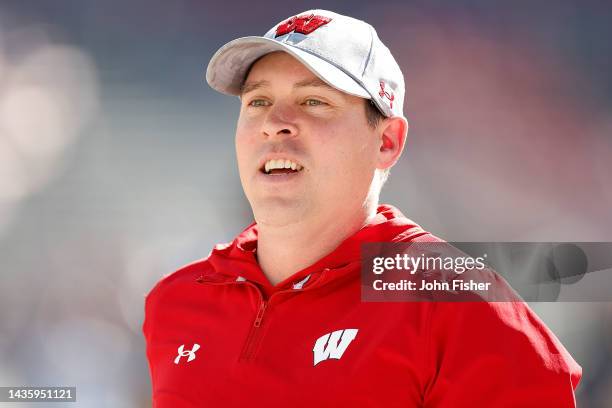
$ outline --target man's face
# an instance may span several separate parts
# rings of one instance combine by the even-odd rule
[[[375,173],[377,152],[380,148],[380,141],[375,132],[367,123],[363,99],[346,94],[328,86],[296,59],[284,52],[275,52],[265,56],[254,64],[245,81],[235,139],[240,178],[246,195],[252,207],[257,222],[272,225],[287,225],[297,221],[320,218],[327,219],[340,211],[357,211],[363,204],[367,196]],[[266,164],[279,167],[279,160],[294,162],[292,168],[266,170]]]

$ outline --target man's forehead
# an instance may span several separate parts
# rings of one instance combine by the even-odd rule
[[[343,94],[342,92],[332,87],[321,79],[317,77],[308,78],[297,81],[293,84],[293,89],[298,89],[308,87],[322,87],[339,94]],[[247,80],[242,84],[240,95],[253,91],[257,89],[268,88],[272,86],[271,82],[265,79],[259,80]]]

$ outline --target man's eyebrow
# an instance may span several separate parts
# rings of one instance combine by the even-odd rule
[[[240,97],[244,94],[265,86],[269,86],[270,85],[269,81],[263,80],[259,81],[258,81],[247,83],[243,83],[240,88]]]
[[[338,92],[335,88],[331,87],[330,85],[318,78],[312,78],[314,79],[309,79],[298,82],[294,84],[294,88],[309,87],[309,86],[318,87],[324,87],[330,89],[330,90]]]
[[[337,90],[325,82],[318,78],[314,78],[312,79],[308,79],[298,82],[294,84],[293,88],[316,87],[323,87],[328,89],[332,91],[338,92]],[[246,82],[241,86],[240,91],[241,96],[244,94],[263,87],[270,85],[270,81],[262,80],[260,81],[250,82]]]

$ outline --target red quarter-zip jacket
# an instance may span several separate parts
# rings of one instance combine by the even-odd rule
[[[554,335],[524,302],[473,303],[411,302],[396,303],[364,302],[360,301],[360,244],[364,242],[435,242],[439,240],[388,205],[380,205],[374,220],[338,246],[333,252],[274,286],[266,279],[256,260],[257,226],[252,224],[230,244],[216,246],[207,258],[191,264],[162,279],[147,295],[143,328],[152,382],[153,405],[158,408],[199,407],[575,407],[574,391],[581,377],[581,369]]]

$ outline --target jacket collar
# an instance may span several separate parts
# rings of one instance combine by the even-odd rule
[[[354,234],[346,239],[333,251],[305,269],[297,272],[275,286],[272,286],[259,266],[255,255],[257,244],[258,227],[256,223],[251,224],[230,243],[215,246],[209,257],[209,262],[218,274],[226,275],[224,278],[218,276],[215,281],[234,281],[249,280],[274,290],[282,289],[294,286],[310,276],[300,287],[310,284],[322,284],[330,280],[335,280],[355,269],[345,267],[360,260],[361,244],[367,242],[404,242],[428,233],[415,223],[407,218],[394,206],[382,204],[377,208],[377,212],[370,222]]]

